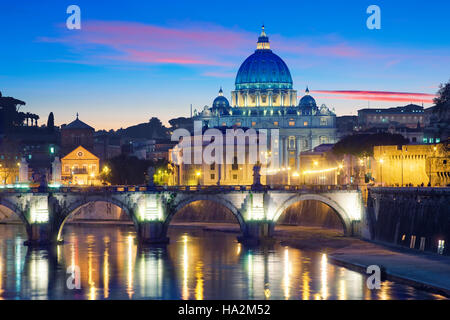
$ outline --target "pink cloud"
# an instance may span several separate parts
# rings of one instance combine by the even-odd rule
[[[66,33],[62,36],[57,38],[41,37],[38,41],[50,43],[61,43],[71,47],[75,50],[90,55],[91,59],[99,62],[99,53],[105,62],[114,60],[138,63],[159,64],[201,65],[230,66],[227,56],[242,55],[241,51],[249,41],[245,32],[230,31],[216,26],[211,26],[207,28],[196,27],[186,28],[170,28],[131,22],[124,22],[86,21],[79,32]],[[92,54],[92,48],[97,50]]]
[[[427,103],[433,103],[434,94],[422,93],[399,92],[381,91],[367,91],[345,90],[313,90],[312,93],[323,93],[328,95],[322,96],[318,96],[318,98],[330,99],[351,100],[377,101],[396,102]]]

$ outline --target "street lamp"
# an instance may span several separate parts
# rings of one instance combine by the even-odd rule
[[[196,171],[197,180],[197,184],[200,185],[200,181],[201,171]]]

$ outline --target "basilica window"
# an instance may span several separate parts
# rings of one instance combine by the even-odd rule
[[[295,147],[295,137],[291,136],[289,138],[289,144],[288,144],[290,149],[296,148]]]
[[[319,139],[320,144],[324,144],[328,143],[328,137],[326,136],[320,136]]]

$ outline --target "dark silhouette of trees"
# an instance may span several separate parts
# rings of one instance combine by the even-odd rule
[[[153,116],[148,123],[143,123],[133,126],[131,126],[125,129],[121,129],[117,130],[117,134],[123,137],[133,138],[158,139],[168,139],[168,129],[162,125],[161,121],[157,118]]]
[[[50,112],[49,117],[48,115],[47,127],[49,131],[49,132],[53,132],[54,130],[54,117],[53,112]]]
[[[434,99],[435,106],[433,111],[438,117],[440,121],[448,121],[450,118],[450,81],[445,84],[441,84],[437,93],[437,97],[435,98]]]
[[[137,185],[146,183],[146,174],[148,167],[152,164],[151,161],[138,159],[138,158],[133,156],[129,156],[122,154],[107,161],[105,164],[110,169],[110,173],[107,178],[107,181],[114,185]]]
[[[409,141],[399,134],[381,133],[374,134],[357,134],[346,136],[333,146],[333,153],[340,156],[342,155],[349,154],[360,157],[363,156],[373,156],[373,147],[380,145],[400,145],[407,144]]]

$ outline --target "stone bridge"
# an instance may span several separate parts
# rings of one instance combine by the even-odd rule
[[[286,208],[300,201],[307,200],[315,200],[325,203],[335,211],[341,221],[345,234],[350,236],[359,233],[358,227],[364,211],[361,193],[358,189],[335,186],[317,186],[311,187],[287,186],[278,188],[242,186],[221,186],[159,187],[135,186],[115,187],[89,187],[17,189],[0,189],[0,205],[7,207],[17,214],[26,226],[28,238],[25,244],[34,245],[44,245],[53,244],[63,241],[63,228],[65,223],[76,210],[92,202],[100,201],[111,203],[123,209],[134,223],[140,243],[168,243],[167,230],[174,215],[184,207],[195,201],[207,200],[217,202],[230,210],[239,222],[241,231],[240,240],[256,244],[271,240],[275,224]]]

